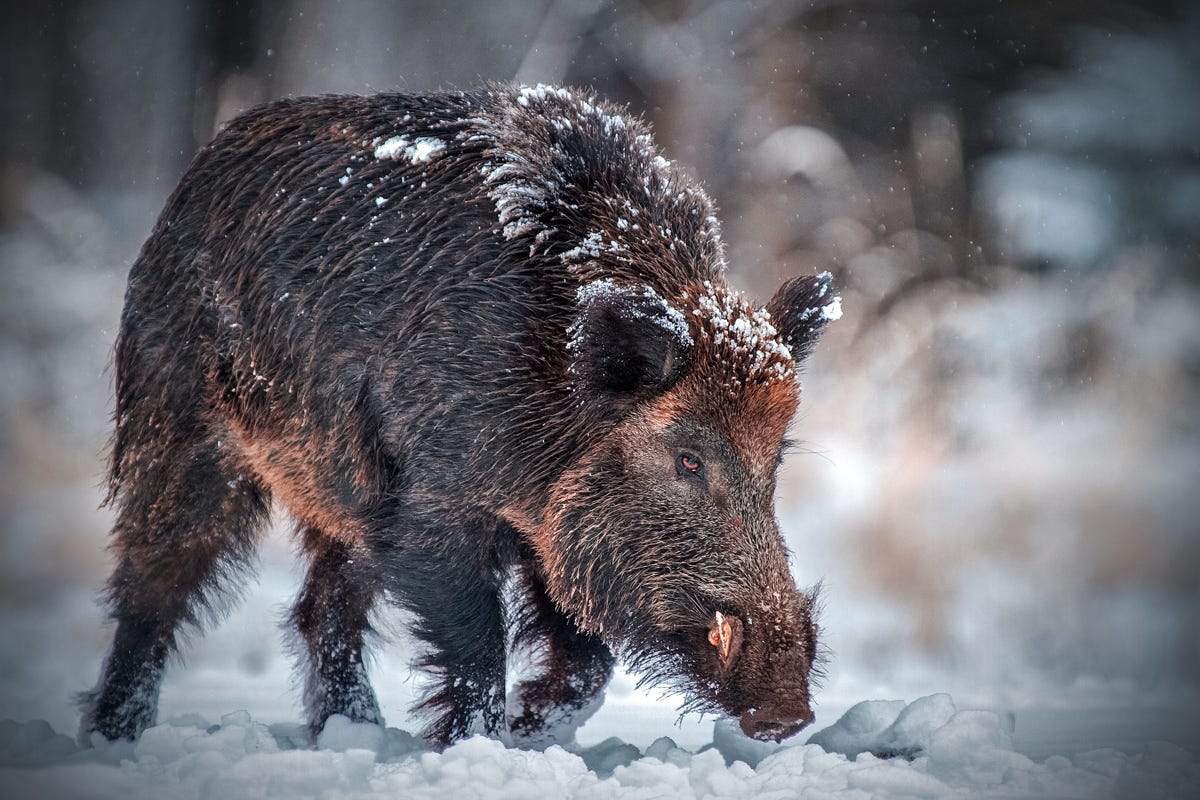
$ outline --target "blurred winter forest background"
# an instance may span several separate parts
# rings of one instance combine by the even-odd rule
[[[796,436],[805,443],[782,474],[778,507],[802,584],[825,578],[828,703],[952,690],[958,699],[1002,706],[1200,707],[1200,13],[1186,2],[848,0],[646,1],[293,0],[49,0],[9,5],[0,29],[0,517],[0,716],[47,718],[71,732],[66,693],[91,684],[110,633],[94,600],[108,570],[100,483],[112,401],[110,358],[127,269],[189,159],[234,114],[262,101],[297,94],[467,87],[485,79],[588,85],[651,120],[664,151],[705,184],[723,211],[733,284],[762,299],[787,275],[832,270],[846,311],[809,362]],[[269,618],[251,633],[227,632],[219,656],[200,641],[189,650],[194,670],[231,657],[247,681],[287,663]],[[282,525],[265,558],[295,578]]]

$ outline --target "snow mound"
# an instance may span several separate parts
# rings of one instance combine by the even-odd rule
[[[806,744],[766,744],[741,737],[735,724],[723,720],[715,724],[713,742],[692,754],[664,736],[643,751],[615,737],[575,753],[554,745],[542,752],[510,748],[497,741],[476,736],[435,754],[406,732],[332,718],[314,748],[304,744],[301,725],[261,725],[244,712],[229,714],[212,726],[192,715],[147,729],[138,743],[97,741],[92,749],[81,749],[44,722],[0,722],[0,798],[332,798],[561,797],[602,799],[628,797],[728,798],[820,796],[827,798],[933,798],[975,796],[1090,798],[1200,797],[1200,765],[1194,755],[1169,743],[1153,743],[1136,756],[1108,749],[1036,762],[1012,750],[1010,724],[993,712],[958,709],[944,693],[910,703],[878,701],[860,703]]]
[[[933,731],[941,728],[951,721],[956,710],[948,694],[936,694],[918,700],[907,706],[901,701],[864,701],[849,709],[837,723],[811,736],[808,742],[819,745],[828,751],[844,754],[852,760],[861,753],[869,752],[881,757],[901,756],[911,758],[928,749]]]

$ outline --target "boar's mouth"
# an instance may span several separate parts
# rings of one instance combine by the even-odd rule
[[[693,713],[719,713],[738,720],[741,731],[752,740],[778,742],[793,736],[812,724],[816,716],[810,708],[810,687],[822,677],[814,625],[810,616],[816,590],[805,596],[805,617],[811,627],[809,642],[780,647],[778,640],[767,644],[760,634],[752,638],[741,611],[711,611],[705,628],[681,627],[659,633],[659,659],[644,653],[630,665],[643,674],[639,684],[666,685],[687,697],[680,708],[680,717]]]
[[[765,704],[758,706],[749,706],[735,686],[712,680],[696,681],[681,680],[676,676],[668,677],[663,671],[642,675],[639,685],[655,684],[661,687],[665,685],[684,694],[686,698],[680,708],[680,719],[691,713],[716,713],[737,719],[741,730],[747,737],[760,741],[779,742],[795,735],[813,723],[815,715],[809,707],[807,696],[775,696]]]
[[[685,655],[681,647],[672,658],[660,652],[653,655],[643,652],[637,654],[627,663],[636,672],[641,673],[637,685],[641,687],[652,685],[684,695],[679,711],[681,719],[691,713],[716,713],[737,719],[741,730],[747,737],[760,741],[779,742],[795,735],[811,724],[815,717],[808,704],[808,696],[777,696],[761,706],[751,706],[737,687],[737,677],[730,674],[699,677],[696,661]],[[677,638],[672,644],[680,644]]]
[[[805,709],[797,713],[773,713],[769,710],[756,710],[743,713],[739,720],[740,728],[746,736],[757,740],[779,742],[794,735],[813,722],[816,717],[811,710]]]
[[[738,720],[741,731],[750,739],[779,742],[795,735],[813,723],[815,716],[810,708],[812,687],[822,674],[816,624],[817,588],[801,594],[795,609],[783,614],[771,606],[747,608],[719,597],[687,595],[656,598],[667,614],[626,618],[633,624],[620,632],[615,648],[632,672],[639,674],[638,687],[653,686],[684,697],[679,710],[681,718],[693,713],[716,713]],[[781,627],[764,628],[767,615],[780,618]]]

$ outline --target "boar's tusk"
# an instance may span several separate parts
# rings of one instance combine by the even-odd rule
[[[734,618],[730,618],[717,611],[714,617],[714,622],[709,631],[709,642],[718,649],[719,662],[722,669],[728,669],[740,645],[740,623],[735,627],[733,623],[740,622]]]

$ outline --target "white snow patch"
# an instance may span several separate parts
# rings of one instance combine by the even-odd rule
[[[571,104],[583,115],[595,117],[601,121],[605,134],[611,136],[620,131],[624,131],[627,126],[624,118],[616,114],[610,114],[584,97],[575,97],[569,90],[559,87],[538,83],[535,87],[521,86],[517,94],[517,103],[524,107],[529,107],[532,99],[542,102],[552,99]],[[550,120],[555,127],[561,129],[571,127],[570,119],[560,117]]]
[[[531,254],[556,231],[541,221],[548,209],[579,209],[563,191],[564,164],[576,157],[555,140],[531,151],[524,117],[537,115],[558,132],[580,131],[584,137],[602,136],[613,138],[624,154],[619,156],[642,169],[642,191],[651,202],[666,202],[681,181],[670,172],[671,162],[656,154],[651,136],[630,129],[631,123],[596,100],[560,87],[541,84],[519,88],[504,120],[485,121],[486,138],[493,144],[481,173],[490,198],[494,201],[505,240],[532,235]],[[610,238],[625,231],[641,231],[640,223],[631,219],[640,213],[627,196],[604,199],[611,209],[626,208],[629,214],[606,221],[612,253],[626,251],[627,246]],[[692,202],[710,207],[706,194],[690,186],[681,192],[678,202]],[[701,236],[720,246],[714,221]],[[576,247],[563,256],[565,264],[587,252]],[[665,244],[674,250],[673,241]]]
[[[831,302],[821,308],[821,316],[826,322],[836,321],[842,317],[841,297],[839,295],[832,298]]]
[[[592,232],[585,237],[581,244],[563,253],[559,258],[565,263],[573,262],[582,258],[598,258],[604,246],[604,240],[602,234],[598,232]]]
[[[633,287],[617,283],[613,278],[603,278],[581,286],[576,293],[576,303],[581,306],[598,300],[622,295],[639,294],[653,303],[655,313],[630,312],[636,317],[649,320],[673,335],[682,347],[690,347],[694,344],[684,314],[662,297],[650,286]],[[582,328],[574,323],[568,330],[570,336],[568,347],[574,351],[578,351],[581,345]]]
[[[446,148],[445,142],[435,138],[422,137],[415,140],[412,145],[405,148],[405,154],[414,164],[428,162]]]
[[[410,142],[407,135],[401,135],[390,138],[378,145],[374,151],[375,159],[398,159],[402,156],[414,164],[428,163],[446,148],[446,143],[440,139],[429,137],[420,137]]]
[[[842,317],[841,296],[836,295],[823,305],[809,307],[800,313],[799,318],[805,321],[816,317],[825,322],[836,321]],[[824,282],[817,293],[817,298],[822,298],[828,294],[832,278],[830,272],[821,272],[817,277]]]
[[[492,796],[578,798],[821,796],[833,800],[856,798],[1067,797],[1200,797],[1200,764],[1192,753],[1168,743],[1154,743],[1138,756],[1108,749],[1036,761],[1012,750],[1010,730],[995,712],[956,709],[948,696],[936,695],[909,703],[872,701],[859,705],[806,744],[766,744],[746,739],[728,719],[715,724],[711,743],[692,753],[664,736],[643,750],[614,736],[589,748],[548,747],[544,752],[506,747],[498,741],[475,736],[435,754],[406,732],[332,718],[314,748],[304,743],[299,724],[258,724],[245,711],[227,715],[211,727],[196,715],[150,728],[136,743],[97,741],[94,749],[82,749],[42,721],[0,723],[0,783],[9,797],[106,798],[196,797],[245,798],[431,798]],[[881,758],[873,753],[901,753],[901,757]]]
[[[795,366],[790,348],[781,340],[766,308],[754,309],[744,299],[724,288],[705,281],[705,292],[697,298],[697,307],[691,312],[701,320],[703,335],[711,337],[714,345],[721,349],[730,364],[743,366],[749,379],[789,380],[795,377]]]
[[[561,100],[569,102],[573,100],[573,96],[569,90],[540,83],[533,87],[522,86],[518,89],[517,102],[524,107],[528,107],[531,98],[543,101],[550,97],[555,97]]]
[[[378,146],[374,151],[374,157],[377,159],[396,159],[408,143],[406,136],[397,136],[390,138]]]
[[[537,220],[537,214],[548,204],[548,193],[557,187],[546,185],[540,185],[524,177],[523,157],[511,152],[509,160],[497,165],[485,165],[483,169],[484,183],[492,187],[488,194],[494,200],[498,219],[503,227],[503,236],[510,240],[535,230],[539,231],[539,239],[551,233]]]

